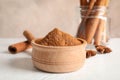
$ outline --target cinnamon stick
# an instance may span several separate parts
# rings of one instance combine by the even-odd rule
[[[78,29],[77,36],[78,37],[83,38],[84,40],[85,36],[85,31],[84,33],[85,28],[84,25],[88,17],[92,10],[96,0],[90,0],[88,7],[88,11],[86,12],[85,16],[82,20]]]
[[[95,34],[94,41],[94,45],[101,45],[102,38],[103,34],[103,29],[105,26],[105,21],[101,19],[100,20]]]
[[[88,8],[88,1],[86,0],[80,0],[81,9],[83,9],[79,11],[81,11],[81,15],[84,16],[85,16],[87,8]]]
[[[9,52],[13,53],[11,54],[16,54],[20,52],[24,51],[29,48],[31,48],[31,41],[35,39],[35,38],[32,34],[32,33],[27,30],[26,29],[23,33],[23,34],[27,39],[27,41],[25,41],[13,44],[8,47]]]
[[[80,0],[80,5],[83,6],[87,6],[88,3],[87,0]]]
[[[31,48],[31,46],[29,42],[28,41],[24,41],[22,42],[16,43],[9,46],[8,48],[9,52],[12,52],[10,53],[15,54],[23,51],[29,48]]]
[[[35,38],[31,32],[27,30],[26,29],[23,33],[24,37],[26,37],[26,39],[30,42],[35,39]]]
[[[107,41],[106,36],[107,36],[106,33],[106,20],[102,19],[100,19],[98,27],[96,31],[96,33],[94,39],[94,44],[97,45],[101,45],[101,41],[103,41],[105,43]],[[101,4],[105,7],[109,6],[108,5],[108,0],[106,0],[104,4]],[[102,15],[104,16],[105,15],[106,17],[106,14]]]
[[[95,6],[99,6],[97,7],[104,6],[106,4],[106,0],[96,0]]]
[[[94,36],[97,29],[97,27],[99,23],[99,18],[89,18],[86,23],[86,32],[85,30],[86,34],[86,40],[88,43],[92,43],[91,42]],[[99,7],[104,5],[106,0],[97,0],[95,4],[95,6]],[[99,16],[99,12],[98,12],[93,16]]]

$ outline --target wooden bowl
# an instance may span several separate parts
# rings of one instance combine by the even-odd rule
[[[81,68],[83,65],[85,61],[86,57],[86,53],[85,48],[87,44],[87,42],[85,40],[81,39],[78,38],[79,41],[82,41],[82,44],[81,45],[71,46],[46,46],[37,44],[37,40],[39,39],[32,41],[33,50],[32,51],[32,60],[35,67],[41,70],[49,72],[55,72],[59,73],[64,72],[70,72],[75,71]]]

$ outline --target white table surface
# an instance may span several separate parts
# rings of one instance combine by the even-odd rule
[[[120,80],[120,38],[114,38],[109,41],[109,45],[108,46],[112,48],[113,52],[109,54],[98,54],[94,57],[87,59],[84,66],[79,70],[75,72],[60,74],[56,74],[43,72],[38,70],[34,68],[31,59],[31,50],[28,50],[15,55],[11,54],[7,51],[8,45],[18,42],[23,41],[23,39],[0,39],[0,80]]]

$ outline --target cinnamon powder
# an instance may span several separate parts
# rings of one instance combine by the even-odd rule
[[[59,30],[59,29],[56,28],[54,29],[46,35],[43,39],[38,41],[37,43],[41,45],[52,46],[70,46],[79,45],[83,43],[80,41],[76,38],[75,38],[68,34]]]

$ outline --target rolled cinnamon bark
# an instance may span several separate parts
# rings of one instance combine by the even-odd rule
[[[77,36],[78,37],[85,39],[85,34],[86,36],[85,31],[85,26],[84,25],[87,19],[93,8],[96,0],[90,0],[89,4],[88,5],[88,10],[85,14],[85,16],[82,20],[80,24],[78,29]]]
[[[85,30],[86,34],[86,40],[88,43],[92,43],[91,42],[94,36],[98,26],[99,22],[99,18],[89,18],[86,23],[86,32]],[[100,7],[100,6],[104,6],[106,0],[97,0],[95,4],[95,6]],[[98,13],[93,16],[99,16],[99,11]]]
[[[25,41],[13,44],[8,47],[8,50],[13,54],[14,54],[24,51],[29,48],[31,48],[31,41],[35,39],[35,38],[32,33],[26,30],[23,32],[23,34],[27,39],[27,41]]]
[[[87,0],[80,0],[80,5],[83,6],[87,6],[88,3]]]
[[[101,41],[104,43],[108,42],[107,41],[106,26],[107,28],[106,24],[106,20],[104,19],[100,19],[98,27],[95,34],[94,40],[94,44],[97,45],[101,45]],[[109,6],[108,5],[109,0],[105,0],[105,3],[102,5],[105,7]],[[106,11],[105,14],[104,13],[103,17],[106,16]]]
[[[96,31],[94,39],[94,45],[101,45],[102,36],[103,32],[103,29],[105,25],[104,22],[105,24],[104,20],[101,19],[99,22],[99,24]]]
[[[86,23],[86,28],[85,35],[86,33],[85,38],[88,44],[90,44],[92,41],[94,35],[96,31],[97,27],[99,23],[99,19],[97,18],[89,18]]]
[[[9,52],[12,52],[10,53],[15,54],[23,51],[29,48],[31,48],[31,46],[29,42],[28,41],[24,41],[22,42],[16,43],[9,46],[8,48]]]
[[[35,39],[35,38],[31,32],[27,30],[26,30],[23,32],[24,38],[25,36],[27,40],[31,43],[31,41]]]

